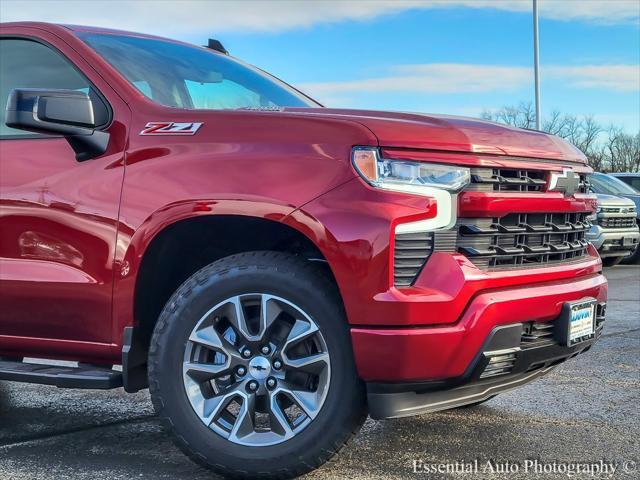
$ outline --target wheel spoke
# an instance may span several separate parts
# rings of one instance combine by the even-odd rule
[[[258,340],[249,330],[244,313],[240,296],[236,296],[229,300],[228,306],[229,308],[229,313],[228,318],[238,333],[248,341],[254,341]]]
[[[312,419],[316,417],[320,409],[320,405],[317,391],[315,392],[307,391],[284,386],[279,389],[281,393],[290,398],[300,408],[304,411],[306,415]]]
[[[262,295],[261,302],[260,330],[257,336],[259,340],[263,340],[265,334],[276,319],[282,312],[282,309],[276,299],[268,295]]]
[[[225,375],[230,373],[230,362],[227,357],[227,361],[223,364],[185,362],[183,365],[183,372],[192,378],[197,381],[204,381]]]
[[[229,436],[229,440],[236,442],[255,431],[254,419],[255,415],[255,395],[249,395],[244,397],[241,407]]]
[[[319,331],[317,327],[314,323],[307,322],[309,321],[296,320],[296,321],[289,334],[282,349],[284,352],[288,348],[304,340]]]
[[[303,357],[294,359],[287,358],[286,353],[282,355],[284,364],[291,368],[301,370],[308,373],[318,374],[322,372],[323,369],[329,365],[329,354],[322,352],[318,353]]]
[[[203,345],[214,350],[226,353],[226,347],[225,343],[218,333],[215,330],[213,326],[209,326],[202,329],[192,332],[189,338],[189,341]]]
[[[204,400],[202,409],[201,418],[208,427],[237,396],[241,396],[236,390]]]
[[[220,352],[228,358],[232,357],[232,363],[238,363],[235,361],[242,358],[240,353],[234,345],[216,331],[213,325],[208,326],[198,330],[194,330],[189,337],[189,341],[206,347],[217,352]]]
[[[278,435],[288,438],[294,434],[285,413],[277,402],[277,398],[279,390],[275,391],[270,393],[270,398],[269,413],[271,430]]]

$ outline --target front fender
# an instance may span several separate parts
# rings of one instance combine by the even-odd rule
[[[337,281],[349,322],[353,324],[366,323],[370,317],[374,297],[394,289],[391,265],[391,236],[395,226],[399,221],[418,220],[431,217],[434,213],[435,202],[432,198],[370,188],[360,178],[355,178],[297,209],[284,219],[284,223],[296,229],[309,238],[319,249],[327,261]]]

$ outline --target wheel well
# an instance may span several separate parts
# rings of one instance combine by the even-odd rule
[[[156,236],[145,252],[137,279],[134,304],[134,314],[136,329],[136,336],[147,346],[159,315],[173,292],[190,276],[203,267],[217,260],[234,254],[251,251],[266,250],[288,252],[310,260],[320,262],[325,266],[324,270],[335,285],[335,279],[325,258],[312,241],[295,229],[279,222],[253,217],[219,215],[221,216],[199,217],[180,221],[167,227]]]

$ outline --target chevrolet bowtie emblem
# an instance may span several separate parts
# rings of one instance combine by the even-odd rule
[[[580,176],[571,169],[563,169],[563,173],[553,172],[552,171],[548,191],[556,191],[563,192],[567,196],[571,196],[579,189],[580,183]]]

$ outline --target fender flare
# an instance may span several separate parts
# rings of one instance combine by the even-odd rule
[[[150,245],[166,229],[182,221],[205,216],[222,215],[258,218],[279,223],[295,230],[306,238],[325,255],[325,250],[319,243],[323,243],[323,227],[314,219],[307,218],[304,223],[286,221],[290,214],[297,210],[295,206],[275,202],[271,199],[257,198],[240,199],[209,199],[187,200],[172,203],[155,211],[135,230],[124,224],[120,224],[114,264],[114,276],[112,333],[114,354],[120,355],[124,339],[125,328],[135,326],[134,310],[136,287],[141,265]]]

